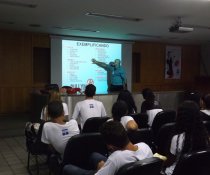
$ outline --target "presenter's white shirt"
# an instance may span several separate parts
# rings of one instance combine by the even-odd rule
[[[105,108],[102,102],[98,101],[94,99],[87,99],[82,101],[81,101],[77,103],[74,109],[73,115],[72,118],[77,120],[78,119],[80,120],[81,128],[83,128],[85,122],[88,118],[95,117],[105,117],[107,115],[106,112]]]
[[[47,106],[45,106],[42,110],[41,114],[41,118],[39,119],[46,120],[46,117],[48,121],[49,119],[47,112]],[[64,112],[64,116],[68,116],[68,114],[69,116],[68,107],[66,103],[62,103]]]
[[[135,145],[139,146],[137,151],[123,150],[124,151],[119,150],[112,153],[108,158],[104,165],[95,175],[114,175],[119,169],[119,168],[128,163],[134,162],[139,160],[143,160],[143,159],[152,157],[153,155],[153,154],[149,146],[146,144],[142,142]]]
[[[54,147],[56,151],[63,155],[64,151],[64,150],[69,139],[73,136],[77,134],[79,134],[80,131],[79,130],[78,125],[76,120],[73,119],[69,121],[62,125],[57,123],[50,122],[46,122],[43,127],[42,135],[41,140],[43,143],[50,144]]]

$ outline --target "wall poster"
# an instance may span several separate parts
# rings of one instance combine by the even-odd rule
[[[166,46],[166,53],[165,70],[165,79],[180,79],[181,77],[181,47],[173,46]]]

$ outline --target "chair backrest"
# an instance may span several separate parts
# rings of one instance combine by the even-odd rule
[[[156,140],[155,141],[156,148],[156,152],[162,155],[167,156],[168,152],[169,154],[171,140],[174,135],[176,134],[175,129],[175,123],[169,123],[165,124],[159,129]]]
[[[82,131],[82,133],[98,132],[99,132],[99,129],[101,125],[109,119],[111,118],[107,117],[90,117],[92,118],[87,119],[85,123],[84,124]]]
[[[205,121],[210,121],[210,115],[205,114],[207,113],[201,112],[200,112],[202,120]]]
[[[138,128],[145,128],[149,127],[148,124],[148,115],[145,113],[136,113],[134,114],[130,114],[130,115],[135,121],[138,125]]]
[[[158,113],[157,114],[154,119],[151,127],[152,129],[154,140],[155,140],[158,133],[158,131],[161,127],[162,126],[167,123],[175,122],[176,115],[176,111],[172,110],[166,110],[162,111]]]
[[[186,174],[193,175],[209,175],[210,173],[210,150],[201,150],[203,151],[199,151],[186,154],[183,155],[178,162],[174,170],[173,175],[188,175]]]
[[[100,133],[83,133],[74,136],[70,138],[67,144],[64,152],[62,166],[64,166],[67,164],[72,164],[80,167],[86,169],[90,169],[89,165],[88,165],[90,154],[93,152],[97,152],[107,156],[108,152],[105,142],[104,144],[104,142]]]
[[[131,142],[134,144],[141,142],[143,142],[150,146],[151,149],[153,149],[154,145],[153,146],[152,133],[151,129],[147,128],[141,128],[143,129],[139,129],[134,131],[130,131],[128,132],[128,136]]]
[[[121,167],[115,175],[159,175],[161,170],[162,165],[163,161],[158,158],[152,157],[153,158],[149,158],[142,160],[141,160],[131,163],[125,165]]]
[[[208,132],[208,133],[210,137],[210,121],[203,121],[204,124]]]

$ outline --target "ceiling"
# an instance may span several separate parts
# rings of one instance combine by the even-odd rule
[[[210,44],[210,0],[3,0],[5,1],[0,0],[0,29],[5,29],[40,32],[59,35],[101,38],[137,41],[157,41],[181,44]],[[173,33],[169,32],[169,27],[173,25],[177,17],[181,17],[183,27],[184,26],[190,26],[194,28],[194,31],[189,33]],[[142,19],[131,21],[113,18],[98,17],[84,15],[87,13],[96,13]]]

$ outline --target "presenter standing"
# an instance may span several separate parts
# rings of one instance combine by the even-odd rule
[[[104,68],[107,72],[108,87],[108,91],[111,92],[120,91],[127,88],[126,85],[127,85],[126,80],[126,74],[124,69],[121,65],[121,61],[119,59],[115,59],[115,61],[108,64],[107,64],[103,62],[98,61],[93,58],[92,61],[92,63],[98,65],[100,67]]]

